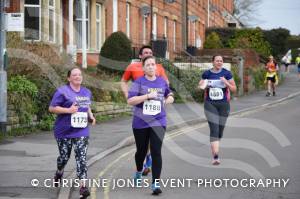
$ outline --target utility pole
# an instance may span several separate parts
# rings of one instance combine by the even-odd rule
[[[5,4],[4,6],[5,1],[1,0],[0,3],[0,132],[4,134],[6,133],[7,113],[7,76],[4,57],[6,50],[6,36],[5,17],[5,9],[4,11]]]

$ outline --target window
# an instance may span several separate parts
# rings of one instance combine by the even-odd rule
[[[26,40],[31,40],[40,41],[41,37],[41,11],[40,0],[25,0],[24,9],[24,27],[25,25],[24,38]]]
[[[167,38],[168,36],[168,18],[166,17],[164,17],[164,37]]]
[[[153,38],[151,39],[156,40],[157,40],[157,14],[155,13],[154,12],[153,17],[152,21],[153,19],[152,25],[153,23],[152,28],[153,28],[152,32]]]
[[[86,45],[88,49],[89,47],[89,40],[90,38],[89,31],[90,33],[89,28],[90,28],[89,23],[89,14],[90,16],[89,7],[89,1],[86,2],[86,19],[82,19],[81,1],[82,0],[76,0],[75,7],[75,34],[77,49],[81,49],[82,47],[82,21],[86,21]]]
[[[49,26],[48,30],[49,30],[48,36],[48,40],[51,42],[55,42],[55,0],[49,0],[49,13],[48,17],[49,21]]]
[[[143,35],[143,43],[145,46],[146,42],[146,33],[147,31],[146,26],[147,22],[147,18],[148,17],[144,16],[142,18],[143,22],[142,20]]]
[[[176,22],[174,19],[173,24],[173,51],[176,51]]]
[[[126,5],[126,34],[128,37],[129,39],[130,37],[130,3],[127,2]]]
[[[102,25],[101,21],[102,5],[100,4],[96,4],[96,35],[97,33],[96,38],[96,46],[97,50],[100,50],[102,43]]]

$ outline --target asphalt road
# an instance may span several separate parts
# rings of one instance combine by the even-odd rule
[[[230,118],[224,131],[225,136],[221,143],[221,166],[211,166],[211,159],[208,132],[208,127],[205,123],[184,129],[172,131],[164,140],[163,153],[163,165],[161,186],[163,191],[159,198],[197,198],[208,199],[212,198],[231,199],[259,199],[263,198],[282,199],[300,199],[300,158],[299,154],[300,130],[300,109],[299,104],[300,98],[299,96],[271,107],[267,107],[253,112],[245,113]],[[150,187],[151,181],[151,176],[146,177],[140,187],[131,187],[131,179],[135,170],[134,159],[134,146],[119,151],[94,164],[89,170],[89,175],[95,182],[90,182],[92,186],[92,198],[118,199],[135,198],[152,198]],[[72,198],[78,198],[78,189],[73,189]]]

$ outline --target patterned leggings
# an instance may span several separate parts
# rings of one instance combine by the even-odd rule
[[[77,175],[79,179],[87,179],[87,164],[86,157],[88,145],[88,141],[89,137],[82,137],[78,138],[56,138],[57,142],[59,151],[59,155],[57,159],[57,169],[61,171],[62,170],[63,170],[67,163],[70,157],[72,149],[73,144],[74,145],[74,149],[76,162],[77,170]]]

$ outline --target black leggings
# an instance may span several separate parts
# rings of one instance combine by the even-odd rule
[[[223,136],[223,132],[225,127],[225,124],[229,115],[230,110],[230,106],[229,102],[211,102],[205,101],[204,106],[205,113],[210,129],[210,142],[216,141],[220,140]]]
[[[141,172],[143,169],[143,163],[145,158],[147,154],[148,147],[150,141],[150,151],[152,158],[152,183],[154,183],[156,179],[160,179],[160,176],[162,168],[162,160],[161,151],[163,139],[166,131],[165,127],[159,126],[155,126],[157,127],[152,127],[140,129],[133,129],[136,145],[137,150],[135,154],[135,159],[136,163],[137,171]]]
[[[72,149],[73,146],[74,148],[75,156],[77,172],[77,175],[79,179],[87,179],[87,163],[86,159],[88,144],[89,137],[81,137],[79,138],[56,138],[57,142],[59,151],[59,156],[57,159],[57,169],[59,170],[63,170],[67,163],[70,157]]]

